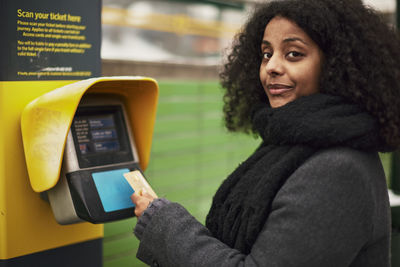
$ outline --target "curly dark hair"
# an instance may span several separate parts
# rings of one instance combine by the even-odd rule
[[[281,16],[293,21],[308,34],[324,53],[324,60],[320,80],[320,92],[333,95],[341,96],[357,104],[376,118],[379,123],[381,137],[390,145],[396,147],[400,145],[400,72],[399,64],[400,56],[400,39],[398,34],[385,23],[376,11],[363,5],[361,0],[280,0],[258,5],[240,33],[236,34],[229,57],[220,74],[222,88],[226,89],[224,96],[224,106],[225,124],[228,130],[249,133],[257,133],[252,125],[252,115],[256,106],[260,103],[269,103],[259,78],[259,68],[262,60],[261,49],[261,43],[266,25],[276,16]]]

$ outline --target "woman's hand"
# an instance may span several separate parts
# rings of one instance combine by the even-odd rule
[[[142,215],[144,211],[155,198],[148,193],[147,192],[139,191],[141,192],[136,192],[131,195],[130,197],[132,201],[135,205],[135,214],[137,217],[138,218]]]

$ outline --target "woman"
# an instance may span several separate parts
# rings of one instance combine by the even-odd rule
[[[221,77],[223,86],[226,90],[224,112],[228,130],[259,134],[263,141],[257,150],[224,181],[216,193],[204,227],[181,206],[164,199],[153,199],[148,195],[133,194],[131,198],[136,205],[135,213],[139,218],[134,234],[141,240],[137,256],[143,261],[154,266],[389,266],[390,226],[391,222],[385,177],[377,152],[394,150],[400,146],[400,110],[397,104],[400,98],[399,37],[383,23],[375,12],[363,6],[360,0],[335,1],[327,0],[280,0],[259,6],[235,41]]]

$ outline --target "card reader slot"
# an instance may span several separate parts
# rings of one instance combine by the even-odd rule
[[[111,168],[104,167],[106,168],[98,168],[94,170],[81,170],[65,174],[69,185],[72,199],[78,217],[86,221],[94,223],[101,223],[123,219],[131,217],[134,215],[134,207],[121,209],[108,212],[105,211],[102,200],[93,178],[93,174],[102,172],[106,172],[115,170],[115,167]],[[135,163],[125,164],[118,166],[118,169],[127,169],[129,171],[137,170],[141,171],[139,165]]]

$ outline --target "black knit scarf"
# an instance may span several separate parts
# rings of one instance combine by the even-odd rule
[[[206,225],[215,237],[231,247],[239,250],[243,253],[248,254],[268,217],[273,199],[278,191],[293,172],[319,149],[337,146],[345,146],[362,150],[379,151],[386,150],[379,136],[377,124],[374,118],[353,104],[347,103],[340,97],[321,94],[315,94],[310,96],[302,97],[281,107],[273,109],[265,105],[257,109],[253,117],[253,123],[263,140],[261,146],[224,181],[213,198],[213,202],[206,220]]]

